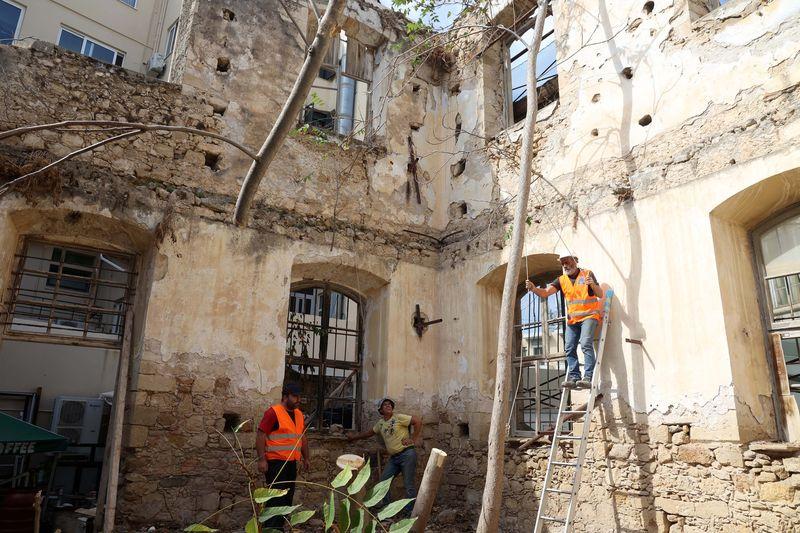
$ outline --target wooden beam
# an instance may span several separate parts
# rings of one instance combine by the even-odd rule
[[[104,464],[102,478],[106,480],[105,485],[102,480],[98,499],[96,524],[102,526],[101,532],[111,533],[114,529],[119,471],[126,399],[129,382],[129,369],[132,347],[133,310],[129,308],[126,314],[122,348],[120,352],[112,410],[110,439],[107,445],[106,461]]]

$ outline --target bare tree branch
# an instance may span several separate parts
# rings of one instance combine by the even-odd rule
[[[314,1],[315,0],[307,0],[308,4],[310,5],[318,23],[319,23],[321,17],[317,7]]]
[[[498,344],[496,362],[495,387],[488,442],[486,482],[484,488],[481,511],[476,533],[492,533],[499,530],[499,520],[502,503],[503,478],[505,455],[505,441],[508,429],[506,423],[508,416],[511,369],[513,327],[516,303],[515,299],[521,259],[524,247],[524,237],[530,190],[534,147],[534,133],[538,106],[536,69],[537,57],[541,43],[548,0],[539,0],[537,9],[533,43],[528,49],[527,85],[528,97],[522,143],[517,203],[515,208],[508,263],[505,276],[498,331]]]
[[[37,170],[24,175],[4,184],[0,189],[0,195],[4,194],[8,190],[17,183],[43,173],[52,168],[79,155],[93,150],[99,147],[125,138],[134,136],[142,133],[145,131],[138,129],[116,135],[116,136],[104,139],[86,147],[79,149],[68,154],[57,160],[52,162]]]
[[[298,116],[313,83],[317,75],[334,33],[338,31],[339,22],[347,0],[329,0],[325,13],[321,20],[313,42],[310,46],[303,65],[291,92],[270,132],[248,172],[245,178],[237,200],[234,216],[235,224],[244,225],[253,199],[260,183]]]
[[[231,145],[255,160],[259,157],[253,150],[220,134],[184,126],[175,126],[156,124],[134,123],[119,121],[77,120],[67,120],[62,122],[21,127],[0,133],[0,140],[36,131],[66,128],[76,126],[107,126],[111,128],[126,128],[144,131],[156,131],[183,132],[215,139]]]
[[[286,13],[292,23],[298,31],[301,38],[305,44],[306,48],[310,45],[306,37],[305,33],[300,27],[288,8],[285,4],[283,0],[278,0],[278,1]]]

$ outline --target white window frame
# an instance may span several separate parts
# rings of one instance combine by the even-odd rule
[[[135,11],[138,7],[138,0],[133,0],[133,5],[131,5],[128,1],[124,0],[117,0],[132,9],[135,9]]]
[[[11,44],[19,38],[20,33],[23,20],[25,16],[26,7],[13,1],[9,0],[0,0],[2,2],[8,4],[21,10],[19,18],[14,33],[12,37],[12,41],[7,43],[0,43],[8,45]]]
[[[180,19],[178,18],[169,27],[167,31],[166,37],[167,37],[165,44],[165,52],[164,54],[165,58],[169,58],[174,51],[175,46],[177,38],[178,25]]]
[[[67,32],[75,36],[83,39],[83,43],[81,47],[81,55],[91,57],[87,52],[87,43],[91,43],[93,45],[98,45],[108,49],[114,53],[114,58],[111,64],[113,66],[122,67],[122,61],[117,65],[117,60],[120,56],[124,62],[124,60],[126,53],[104,43],[100,41],[68,27],[61,26],[57,37],[56,44],[60,43],[63,32]]]

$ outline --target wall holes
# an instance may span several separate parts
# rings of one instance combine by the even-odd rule
[[[420,85],[418,84],[411,84],[412,90],[413,93],[418,93],[420,89]]]
[[[222,15],[224,20],[233,21],[235,20],[235,13],[229,9],[223,7],[222,11]]]
[[[217,63],[216,70],[219,72],[228,72],[230,68],[230,59],[226,57],[217,57]]]
[[[469,424],[467,423],[460,423],[458,424],[459,436],[464,437],[469,437]]]
[[[224,432],[233,432],[236,427],[240,424],[241,420],[241,416],[236,413],[223,413],[224,423]]]
[[[205,152],[205,166],[210,168],[211,170],[216,172],[218,170],[221,157],[221,155],[217,153]]]
[[[453,96],[460,94],[460,84],[455,84],[450,87],[450,95]]]
[[[647,114],[640,118],[638,122],[640,126],[647,126],[652,123],[652,119],[651,115]]]
[[[653,12],[654,8],[654,1],[647,1],[643,6],[643,13],[647,15],[651,14]]]
[[[462,130],[462,119],[460,114],[457,114],[455,118],[455,141],[457,142],[459,137]]]
[[[633,75],[633,71],[631,67],[626,67],[622,70],[621,75],[627,79],[632,79]]]
[[[466,163],[466,159],[462,159],[450,167],[450,169],[452,178],[455,178],[461,175],[465,171]]]
[[[592,97],[591,100],[594,104],[595,103],[599,102],[601,97],[599,93],[595,93]]]
[[[591,130],[591,136],[596,137],[599,135],[599,132],[597,128],[595,128]]]

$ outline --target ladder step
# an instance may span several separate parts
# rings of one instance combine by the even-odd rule
[[[550,521],[562,523],[566,523],[566,520],[561,518],[555,517],[542,516],[541,519],[542,520],[546,521]]]
[[[551,464],[558,466],[565,466],[576,467],[578,466],[577,462],[561,462],[555,461]]]
[[[583,436],[563,435],[555,435],[555,438],[565,440],[583,440]]]
[[[549,492],[555,493],[572,495],[572,491],[568,490],[558,489],[551,489],[549,488],[544,491]]]

